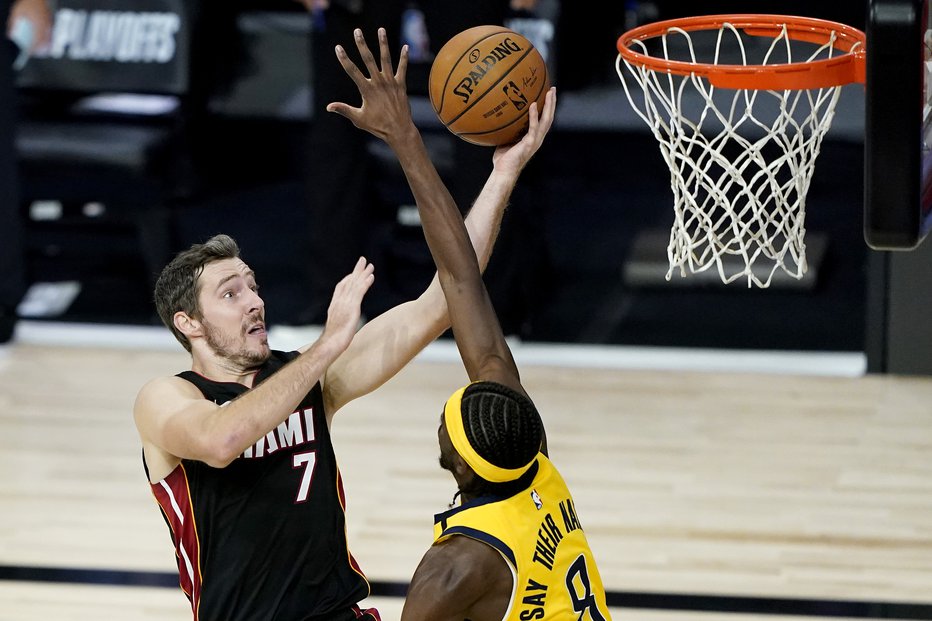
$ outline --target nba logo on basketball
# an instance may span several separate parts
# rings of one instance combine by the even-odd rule
[[[513,81],[509,81],[509,83],[503,87],[503,91],[518,111],[523,110],[527,103],[527,98],[521,91],[517,84]]]

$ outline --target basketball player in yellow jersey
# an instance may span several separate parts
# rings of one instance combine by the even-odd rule
[[[426,552],[412,579],[401,621],[602,620],[610,619],[601,579],[569,490],[547,455],[545,435],[539,414],[521,385],[518,370],[484,286],[460,213],[447,191],[423,191],[443,187],[424,145],[413,122],[404,88],[391,97],[357,109],[341,102],[327,108],[352,120],[355,125],[387,141],[409,174],[417,176],[423,183],[412,183],[427,241],[435,261],[457,343],[471,384],[456,391],[445,404],[438,432],[442,467],[451,472],[458,486],[461,505],[436,517],[435,542]],[[500,180],[526,163],[527,155],[537,149],[553,121],[556,93],[550,90],[539,118],[536,104],[532,104],[528,134],[517,144],[495,149],[493,156],[494,170],[483,191],[511,192]],[[373,80],[383,79],[373,56],[357,30],[356,43],[369,78],[337,47],[337,58],[364,95]],[[391,57],[383,30],[379,34],[381,67],[390,66]],[[403,88],[407,56],[403,47],[396,76]]]

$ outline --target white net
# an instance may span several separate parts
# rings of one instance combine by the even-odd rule
[[[841,86],[798,90],[734,90],[714,87],[700,74],[684,76],[635,65],[619,55],[615,66],[633,109],[649,126],[670,169],[675,213],[668,248],[669,267],[667,281],[678,268],[681,277],[715,268],[725,284],[745,278],[749,286],[768,287],[779,269],[798,280],[806,273],[805,220],[806,198],[822,139],[830,127]],[[777,37],[750,37],[727,23],[715,31],[688,32],[674,27],[652,41],[635,41],[631,47],[640,54],[676,61],[722,65],[773,65],[829,58],[836,54],[833,37],[826,45],[802,44],[789,38],[785,27]]]

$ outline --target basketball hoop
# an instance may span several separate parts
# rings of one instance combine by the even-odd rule
[[[652,130],[671,173],[675,215],[668,248],[669,268],[665,279],[670,280],[676,267],[682,276],[715,268],[725,284],[746,277],[749,286],[768,287],[778,269],[798,280],[808,271],[805,253],[805,201],[822,139],[829,130],[842,85],[865,81],[865,34],[847,25],[817,19],[770,15],[718,15],[668,20],[634,28],[618,38],[616,68],[631,106]],[[641,92],[637,93],[627,80],[634,80]]]

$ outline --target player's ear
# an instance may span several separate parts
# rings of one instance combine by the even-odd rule
[[[203,325],[195,318],[182,311],[178,311],[173,316],[173,323],[177,330],[190,339],[193,336],[201,336],[203,332]]]
[[[458,453],[454,453],[452,462],[454,475],[461,488],[463,487],[462,483],[468,483],[476,476],[474,471],[462,457]]]

